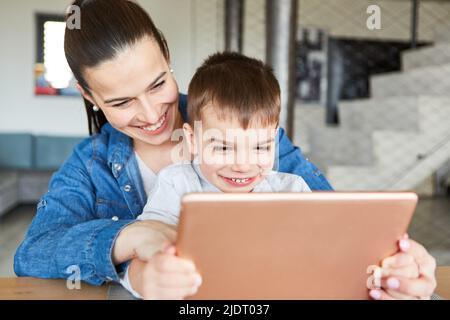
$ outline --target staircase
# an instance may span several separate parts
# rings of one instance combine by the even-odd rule
[[[317,108],[313,111],[305,106],[296,106],[296,128],[301,128],[294,141],[299,142],[304,151],[325,173],[330,182],[336,190],[409,190],[415,188],[450,159],[450,41],[419,49],[405,51],[402,57],[403,71],[372,76],[371,81],[371,98],[339,103],[339,109],[341,123],[339,127],[329,127],[324,124],[324,108]],[[321,121],[308,121],[321,117]]]

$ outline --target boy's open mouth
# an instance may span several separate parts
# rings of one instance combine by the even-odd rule
[[[238,187],[243,187],[247,186],[251,184],[255,181],[257,177],[237,178],[233,178],[221,176],[219,175],[224,181],[233,186]]]

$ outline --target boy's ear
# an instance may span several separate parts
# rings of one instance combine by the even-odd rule
[[[278,124],[276,128],[275,129],[274,136],[276,142],[276,140],[279,134],[281,128],[282,127]]]
[[[183,130],[186,143],[189,153],[193,155],[197,155],[197,147],[194,135],[194,132],[192,128],[188,123],[184,123],[183,126]]]
[[[93,100],[91,96],[85,91],[79,83],[76,83],[76,88],[79,90],[83,97],[84,98],[90,102],[94,105],[96,105],[96,104]]]

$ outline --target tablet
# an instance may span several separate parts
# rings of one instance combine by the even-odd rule
[[[418,200],[417,195],[409,192],[389,193],[365,193],[316,192],[312,193],[199,193],[186,195],[183,199],[176,247],[178,256],[193,260],[204,281],[193,299],[369,299],[367,280],[374,266],[379,266],[382,259],[391,255],[397,251],[397,242],[407,230]]]

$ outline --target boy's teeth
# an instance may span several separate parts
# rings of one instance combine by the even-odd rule
[[[248,182],[249,178],[241,179],[239,179],[231,178],[231,180],[237,183],[244,183]]]

